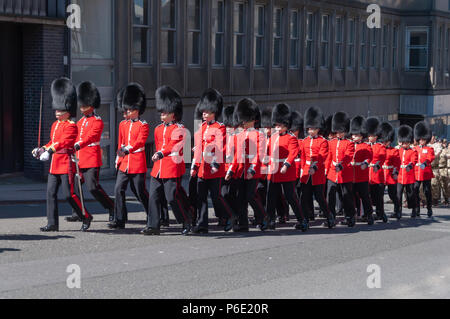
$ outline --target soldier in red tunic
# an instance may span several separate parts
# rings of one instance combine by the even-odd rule
[[[418,201],[414,186],[416,181],[415,174],[415,167],[418,161],[417,151],[412,146],[414,139],[412,128],[406,125],[402,125],[399,129],[398,134],[398,140],[400,147],[399,151],[400,163],[400,170],[398,178],[397,191],[397,195],[399,206],[398,218],[402,217],[402,200],[404,188],[406,192],[408,208],[412,209],[411,219],[417,217],[417,209]]]
[[[352,163],[351,164],[354,170],[354,177],[353,192],[356,204],[359,208],[361,202],[364,209],[363,221],[367,221],[369,225],[374,225],[373,213],[373,209],[369,193],[369,165],[372,160],[373,155],[371,147],[368,143],[364,142],[364,138],[366,137],[365,126],[365,119],[361,116],[357,116],[352,119],[350,127],[350,134],[352,135],[352,139],[355,144],[355,151]]]
[[[304,232],[309,229],[309,222],[302,210],[296,190],[296,182],[297,178],[295,162],[299,152],[297,137],[289,131],[292,123],[292,112],[290,106],[285,104],[277,104],[273,110],[272,117],[272,122],[275,131],[270,138],[268,142],[268,151],[267,153],[269,158],[268,177],[269,182],[267,200],[267,212],[271,219],[270,226],[271,230],[275,228],[275,214],[276,202],[280,197],[283,192],[296,217],[298,222],[295,226],[295,228]]]
[[[435,158],[434,149],[428,145],[431,141],[432,137],[432,133],[431,129],[427,123],[421,121],[415,125],[414,132],[415,140],[419,145],[415,147],[418,157],[418,162],[415,168],[416,181],[415,185],[416,193],[416,197],[418,201],[417,208],[417,217],[420,217],[420,197],[419,195],[420,185],[423,184],[423,188],[427,204],[427,214],[430,219],[433,215],[432,206],[432,197],[431,180],[435,177],[432,170],[431,165]]]
[[[226,127],[216,119],[222,114],[223,106],[223,97],[216,89],[207,89],[203,94],[199,103],[199,112],[203,114],[203,123],[199,134],[195,142],[195,149],[191,172],[192,177],[198,176],[197,187],[197,207],[199,211],[199,218],[197,224],[192,231],[197,234],[203,234],[208,233],[208,194],[210,194],[215,209],[217,209],[216,215],[227,219],[227,223],[223,229],[228,232],[232,229],[236,215],[221,194],[222,186],[226,172],[225,167]]]
[[[146,110],[146,98],[143,87],[136,83],[131,83],[119,92],[118,97],[118,101],[123,109],[127,111],[129,120],[120,126],[118,141],[118,159],[117,163],[118,171],[115,188],[115,209],[114,220],[107,226],[111,229],[124,229],[127,221],[127,211],[125,202],[126,198],[125,195],[127,187],[129,183],[133,184],[137,192],[138,199],[143,205],[145,210],[147,211],[149,195],[145,184],[147,168],[145,153],[145,146],[149,133],[149,126],[146,121],[139,118]]]
[[[95,110],[100,108],[101,104],[101,98],[98,90],[92,82],[83,82],[77,87],[78,105],[83,116],[77,123],[78,131],[78,136],[74,147],[79,163],[80,172],[82,176],[82,182],[86,184],[90,193],[109,213],[109,221],[112,221],[114,216],[114,201],[108,196],[99,183],[100,167],[103,165],[102,160],[102,153],[100,145],[104,124],[100,116],[95,113]],[[80,220],[74,210],[72,216],[65,219],[70,222]],[[78,195],[79,193],[78,186],[75,190]]]
[[[370,145],[371,145],[373,154],[372,160],[369,166],[369,185],[372,202],[376,207],[377,219],[381,219],[385,223],[389,222],[384,210],[384,172],[382,168],[386,158],[386,147],[378,140],[380,132],[380,121],[376,118],[373,117],[366,120],[366,129]]]
[[[239,101],[235,108],[233,116],[237,123],[234,123],[242,128],[236,136],[236,142],[233,162],[228,169],[226,177],[226,181],[231,181],[234,175],[237,192],[238,224],[234,229],[237,232],[249,232],[248,211],[248,205],[251,205],[255,213],[256,223],[262,232],[268,228],[269,219],[264,207],[262,199],[257,191],[259,179],[262,177],[261,172],[262,160],[265,154],[266,141],[263,133],[255,128],[256,122],[260,120],[260,112],[258,106],[253,100],[245,98]]]
[[[183,106],[180,95],[173,88],[164,86],[157,89],[155,96],[156,98],[156,109],[161,115],[162,124],[155,128],[154,134],[156,153],[151,157],[154,164],[151,174],[150,185],[150,198],[152,199],[149,203],[149,217],[147,221],[147,226],[141,233],[145,235],[160,235],[160,216],[162,200],[164,196],[170,205],[175,216],[178,222],[183,225],[182,235],[188,235],[192,229],[192,222],[193,214],[184,191],[182,190],[181,179],[186,170],[183,152],[186,136],[186,130],[184,126],[181,122],[183,114]]]
[[[302,196],[301,201],[306,209],[305,215],[309,217],[314,215],[313,195],[317,201],[321,210],[325,215],[327,221],[325,225],[332,229],[335,225],[335,217],[330,211],[326,200],[324,191],[326,183],[325,162],[328,156],[329,147],[328,142],[323,136],[318,134],[325,129],[325,123],[322,111],[320,108],[311,107],[306,110],[304,117],[304,127],[308,131],[308,135],[304,140],[300,151],[301,155],[301,160],[302,172],[301,176],[302,188]]]
[[[386,148],[386,158],[383,167],[385,184],[388,189],[388,194],[390,198],[394,204],[394,212],[391,218],[400,219],[399,210],[399,202],[397,196],[397,188],[398,176],[400,167],[400,163],[399,152],[397,148],[393,147],[392,143],[394,142],[395,138],[395,131],[391,124],[384,121],[380,126],[380,135],[379,140],[383,143]]]
[[[354,142],[345,138],[348,133],[350,128],[350,120],[348,116],[345,112],[338,112],[333,116],[332,125],[332,131],[336,133],[336,138],[329,142],[329,152],[325,166],[327,169],[327,198],[330,210],[336,217],[335,206],[335,202],[337,189],[340,188],[343,196],[343,203],[346,222],[348,227],[354,227],[356,222],[355,217],[356,213],[354,204],[353,193],[353,188],[354,175],[353,168],[351,164],[354,158],[355,148]]]
[[[50,168],[47,185],[47,226],[41,228],[41,232],[59,232],[58,201],[57,195],[60,185],[62,188],[64,197],[69,203],[75,211],[79,219],[83,221],[82,232],[89,227],[92,217],[85,209],[85,215],[83,216],[82,206],[78,197],[74,192],[74,182],[75,166],[71,158],[73,152],[73,148],[78,132],[76,124],[69,119],[76,116],[77,100],[76,90],[71,81],[66,78],[60,78],[53,81],[51,88],[52,100],[53,98],[52,106],[57,120],[53,123],[50,136],[52,140],[43,147],[37,148],[32,151],[33,156],[41,161],[45,162],[51,160]]]
[[[303,140],[305,138],[304,133],[304,124],[303,115],[295,111],[292,114],[292,122],[290,130],[298,139],[298,144],[299,152],[297,158],[295,159],[296,173],[297,180],[296,181],[296,188],[298,197],[301,198],[301,187],[302,185],[300,181],[301,171],[301,152]],[[286,216],[283,220],[281,215],[280,220],[286,222]]]

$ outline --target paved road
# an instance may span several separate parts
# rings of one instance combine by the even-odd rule
[[[113,232],[106,229],[107,214],[96,214],[91,233],[78,233],[80,225],[61,222],[61,232],[56,234],[41,234],[37,229],[45,224],[44,205],[28,205],[0,206],[0,298],[236,298],[450,298],[450,209],[435,209],[435,219],[413,220],[406,218],[400,222],[392,220],[387,225],[378,223],[372,226],[361,224],[353,230],[340,225],[336,230],[329,230],[316,225],[306,234],[293,230],[293,223],[276,231],[262,233],[256,229],[245,235],[233,233],[226,234],[214,227],[208,236],[179,237],[180,225],[174,225],[159,237],[145,237],[138,234],[144,225],[145,215],[138,203],[130,206],[134,213],[130,214],[132,222],[126,230]],[[78,264],[81,270],[81,289],[67,289],[67,265]],[[381,288],[369,289],[367,285],[367,266],[377,264],[381,271]],[[93,206],[91,210],[101,212],[100,206]],[[68,212],[68,207],[63,205],[60,210]]]

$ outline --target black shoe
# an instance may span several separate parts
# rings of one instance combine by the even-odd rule
[[[306,232],[309,228],[309,221],[306,219],[305,218],[302,222],[298,222],[295,226],[296,231],[297,230],[301,230],[302,232]]]
[[[427,214],[430,219],[433,215],[433,213],[432,209],[429,209]]]
[[[156,236],[160,235],[160,231],[159,229],[149,228],[151,227],[147,227],[140,232],[142,235],[149,236]]]
[[[39,231],[44,232],[57,232],[59,231],[59,227],[55,225],[48,225],[39,229],[41,230]]]
[[[160,225],[163,227],[169,227],[170,225],[170,224],[169,220],[163,220],[163,218],[160,222]]]
[[[264,219],[262,223],[258,225],[258,228],[262,231],[266,231],[269,227],[269,221],[266,219]]]
[[[219,227],[225,227],[227,224],[227,219],[223,218],[219,218],[219,221],[217,225]]]
[[[109,222],[113,222],[114,220],[114,210],[109,210]]]
[[[286,224],[287,222],[287,218],[284,216],[280,216],[279,219],[279,224],[282,225]]]
[[[84,218],[82,226],[80,231],[82,232],[86,232],[90,227],[91,223],[93,219],[93,217],[91,216],[87,218]]]
[[[328,220],[325,221],[324,226],[329,228],[330,229],[334,228],[336,226],[336,222],[333,216],[330,217],[326,219]]]
[[[368,223],[368,220],[369,222],[368,216],[364,215],[358,220],[363,223]],[[373,220],[373,217],[372,218]]]
[[[381,216],[383,223],[388,223],[388,218],[386,214],[384,212],[382,216]]]
[[[197,226],[196,226],[192,229],[192,233],[197,234],[208,234],[208,229]]]
[[[268,229],[272,230],[276,230],[276,223],[273,219],[272,221],[270,221],[268,225]]]
[[[244,226],[241,226],[237,227],[234,231],[234,232],[241,233],[248,233],[249,231],[249,227]]]
[[[345,219],[341,221],[340,224],[341,225],[348,225],[348,221],[349,220]]]
[[[65,220],[65,221],[70,222],[80,222],[82,221],[79,216],[68,216],[70,217],[66,217]]]
[[[113,229],[125,229],[125,223],[121,223],[117,221],[114,221],[108,224],[108,228]]]
[[[184,226],[181,234],[184,236],[187,236],[190,232],[191,234],[192,229],[192,225],[189,223],[185,225]]]
[[[372,225],[374,225],[374,220],[372,212],[367,218],[367,224],[371,226]]]
[[[315,221],[315,215],[309,217],[309,221]]]
[[[227,232],[231,231],[233,229],[233,225],[234,226],[237,219],[235,216],[232,216],[232,217],[228,219],[226,224],[224,228],[224,231]]]
[[[355,217],[350,217],[352,218],[346,218],[347,222],[347,226],[350,228],[354,227],[356,223],[355,221]]]

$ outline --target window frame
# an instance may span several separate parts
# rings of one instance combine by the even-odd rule
[[[233,3],[233,67],[238,68],[245,68],[247,64],[246,51],[246,47],[247,31],[246,33],[247,25],[246,21],[247,7],[247,3],[242,1],[237,1]],[[242,12],[243,20],[242,32],[236,32],[235,29],[236,25],[235,17],[235,10],[237,5],[242,5],[243,13]],[[236,63],[237,59],[237,49],[236,45],[237,41],[237,37],[242,37],[243,41],[242,50],[242,63],[240,64]]]
[[[191,29],[189,26],[189,22],[188,20],[187,26],[188,26],[187,30],[188,34],[187,39],[189,42],[189,35],[194,33],[198,35],[199,37],[198,48],[198,62],[196,63],[192,62],[192,60],[188,60],[188,66],[191,67],[198,67],[202,66],[202,58],[203,40],[203,36],[202,38],[203,32],[203,19],[204,1],[202,0],[197,0],[200,1],[199,16],[199,29]],[[187,0],[186,3],[187,8],[186,6],[187,17],[189,17],[189,2],[192,1],[198,1],[196,0]],[[188,59],[193,58],[193,52],[188,52]],[[194,50],[193,43],[191,49]],[[189,45],[188,48],[189,50]]]
[[[306,14],[306,19],[305,24],[306,28],[305,33],[305,38],[306,62],[305,64],[307,69],[314,69],[316,64],[316,59],[315,54],[316,50],[315,45],[316,40],[315,37],[316,16],[315,12],[309,11]],[[309,53],[311,53],[310,56],[310,61],[308,61]],[[309,17],[311,17],[311,25],[309,22]],[[310,47],[310,50],[307,49]]]
[[[262,9],[262,14],[263,18],[262,21],[258,21],[263,24],[262,25],[261,30],[262,30],[262,34],[259,33],[259,24],[257,27],[254,23],[254,38],[255,43],[254,48],[254,68],[264,68],[265,66],[265,58],[266,36],[266,23],[265,19],[266,11],[266,5],[261,3],[260,5],[259,3],[254,5],[254,12],[255,16],[254,21],[255,24],[256,22],[256,17],[258,13],[259,15],[259,9]],[[262,42],[261,53],[261,63],[257,65],[257,46],[256,44],[259,38]]]
[[[414,72],[416,71],[421,72],[426,71],[429,67],[429,51],[430,31],[430,27],[426,26],[412,26],[406,28],[405,33],[406,31],[405,48],[405,70],[409,72]],[[426,52],[426,59],[427,63],[425,67],[415,68],[410,68],[410,54],[409,54],[411,49],[418,49],[416,50],[424,49]],[[426,32],[427,36],[427,41],[426,45],[420,46],[410,46],[411,34],[413,32]]]
[[[212,63],[212,67],[217,68],[221,68],[225,67],[226,52],[225,48],[226,26],[226,5],[224,0],[214,0],[217,4],[217,8],[219,7],[218,4],[222,2],[222,31],[218,31],[217,29],[213,29],[212,32],[213,39],[212,43],[215,45],[216,41],[216,37],[218,34],[221,38],[221,43],[222,43],[221,47],[222,49],[220,53],[221,57],[221,64],[217,64],[216,61],[216,52],[217,48],[212,49],[212,55],[213,55],[211,59]]]
[[[177,44],[177,36],[178,30],[177,32],[178,26],[178,8],[179,2],[176,0],[168,0],[170,1],[174,1],[174,7],[175,11],[174,18],[174,27],[164,27],[161,22],[160,28],[161,34],[165,32],[173,32],[174,34],[174,54],[173,52],[174,57],[174,61],[173,63],[167,62],[161,62],[161,65],[169,67],[178,65],[178,61],[177,52],[178,51]],[[161,5],[161,1],[165,1],[163,0],[159,0]],[[163,46],[161,46],[160,51],[162,47]],[[161,15],[162,17],[162,12]]]
[[[382,69],[387,70],[385,69],[389,69],[389,63],[388,65],[389,55],[389,46],[390,24],[385,24],[384,23],[382,31],[383,30],[382,44],[381,42],[382,48],[382,52],[381,59],[382,57],[381,65]]]
[[[378,43],[378,39],[379,33],[377,28],[372,28],[370,34],[371,34],[370,39],[370,68],[375,69],[379,68],[379,60],[377,59]]]
[[[134,62],[134,52],[131,55],[131,61],[133,66],[152,66],[152,55],[151,53],[152,47],[151,43],[153,27],[152,10],[152,0],[142,0],[147,1],[148,7],[147,11],[148,18],[147,25],[134,24],[134,13],[133,14],[132,24],[131,39],[132,46],[134,51],[134,33],[135,29],[146,29],[147,31],[146,42],[147,40],[147,47],[146,62]],[[131,1],[132,8],[132,12],[134,12],[134,6],[136,0]]]
[[[399,54],[398,56],[399,38],[400,31],[399,33],[400,28],[399,25],[394,25],[392,29],[392,63],[391,63],[393,71],[394,70],[398,70]]]
[[[330,14],[326,13],[325,13],[321,15],[320,40],[320,68],[323,69],[329,69],[330,67],[330,37],[331,31],[330,33],[331,28],[330,23]],[[324,29],[324,18],[327,18],[327,29]],[[324,39],[325,37],[324,38],[325,33],[323,32],[326,32],[326,39]]]
[[[283,24],[284,14],[284,7],[274,6],[273,11],[273,17],[272,22],[274,26],[276,22],[277,14],[276,14],[279,9],[280,13],[280,17],[279,34],[276,34],[275,26],[273,29],[273,34],[272,61],[272,67],[275,68],[282,68],[283,66],[283,51],[284,27],[283,29],[284,23]],[[275,40],[279,40],[280,45],[279,50],[279,64],[275,64]]]
[[[369,49],[368,42],[368,38],[369,30],[365,21],[361,21],[360,38],[360,48],[359,65],[360,69],[364,70],[368,69],[368,47]]]
[[[337,15],[335,19],[336,26],[335,29],[336,30],[335,35],[336,33],[335,40],[335,56],[334,65],[335,69],[340,70],[344,69],[343,56],[343,51],[344,39],[343,35],[344,27],[344,17],[341,15]],[[340,33],[338,27],[338,26],[340,25],[341,31]]]
[[[292,9],[290,10],[289,23],[289,33],[290,47],[291,49],[294,42],[297,49],[296,51],[295,64],[292,64],[292,52],[290,49],[289,56],[289,68],[292,69],[299,69],[300,67],[301,55],[301,45],[300,47],[301,39],[301,19],[300,10],[298,9]],[[292,14],[296,13],[297,19],[296,28],[297,32],[297,36],[293,37],[293,32],[292,26],[293,28],[293,23]]]
[[[356,56],[356,19],[353,17],[351,17],[347,19],[348,30],[347,35],[348,33],[347,50],[348,54],[347,65],[347,69],[352,70],[356,69],[355,68]],[[353,37],[350,36],[353,34]]]

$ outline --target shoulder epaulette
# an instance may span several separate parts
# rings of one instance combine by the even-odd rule
[[[140,120],[141,123],[144,124],[149,124],[144,120]]]

